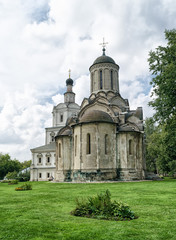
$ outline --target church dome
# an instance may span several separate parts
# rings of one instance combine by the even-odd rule
[[[93,110],[89,112],[84,114],[81,118],[80,121],[80,123],[98,122],[106,122],[113,123],[113,121],[110,115],[105,112],[97,110]]]
[[[94,64],[105,63],[111,63],[116,64],[114,60],[110,57],[105,55],[103,55],[99,57],[94,61],[93,66]]]
[[[69,77],[66,81],[66,86],[70,85],[73,86],[73,80],[70,78]]]

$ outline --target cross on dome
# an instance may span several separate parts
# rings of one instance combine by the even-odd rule
[[[68,73],[69,71],[69,79],[71,75],[71,70],[69,69]]]
[[[107,41],[106,43],[103,37],[103,43],[98,44],[101,45],[102,45],[103,49],[102,48],[103,54],[104,56],[105,54],[106,48],[105,48],[108,43]]]

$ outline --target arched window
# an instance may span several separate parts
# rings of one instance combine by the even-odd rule
[[[58,147],[58,151],[59,153],[58,154],[60,159],[61,157],[61,143],[59,143]]]
[[[77,154],[77,134],[75,137],[75,157]]]
[[[102,89],[102,70],[100,70],[100,89]]]
[[[86,152],[87,154],[91,154],[91,137],[89,133],[87,135],[87,143]]]
[[[113,71],[111,69],[111,88],[113,91]]]
[[[108,154],[108,135],[106,133],[105,137],[104,142],[105,140],[105,154]]]
[[[132,155],[133,153],[133,143],[131,139],[129,141],[129,155]]]

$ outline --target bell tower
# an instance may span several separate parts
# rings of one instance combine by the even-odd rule
[[[73,91],[72,93],[73,81],[70,77],[71,71],[70,69],[69,71],[69,78],[66,80],[67,92],[64,93],[64,103],[75,103],[75,94]]]

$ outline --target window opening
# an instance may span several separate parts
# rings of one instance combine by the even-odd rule
[[[61,156],[61,144],[60,142],[58,148],[59,146],[59,159]]]
[[[113,91],[113,71],[111,69],[111,88]]]
[[[91,137],[89,133],[87,135],[87,154],[91,154]]]
[[[130,138],[129,143],[129,155],[132,155],[132,144],[133,146],[132,141]]]
[[[75,137],[75,157],[77,154],[77,134]]]
[[[108,135],[106,133],[105,138],[105,154],[108,154]]]
[[[100,89],[102,89],[102,70],[100,70]]]
[[[63,114],[61,114],[60,117],[60,122],[63,122]]]

